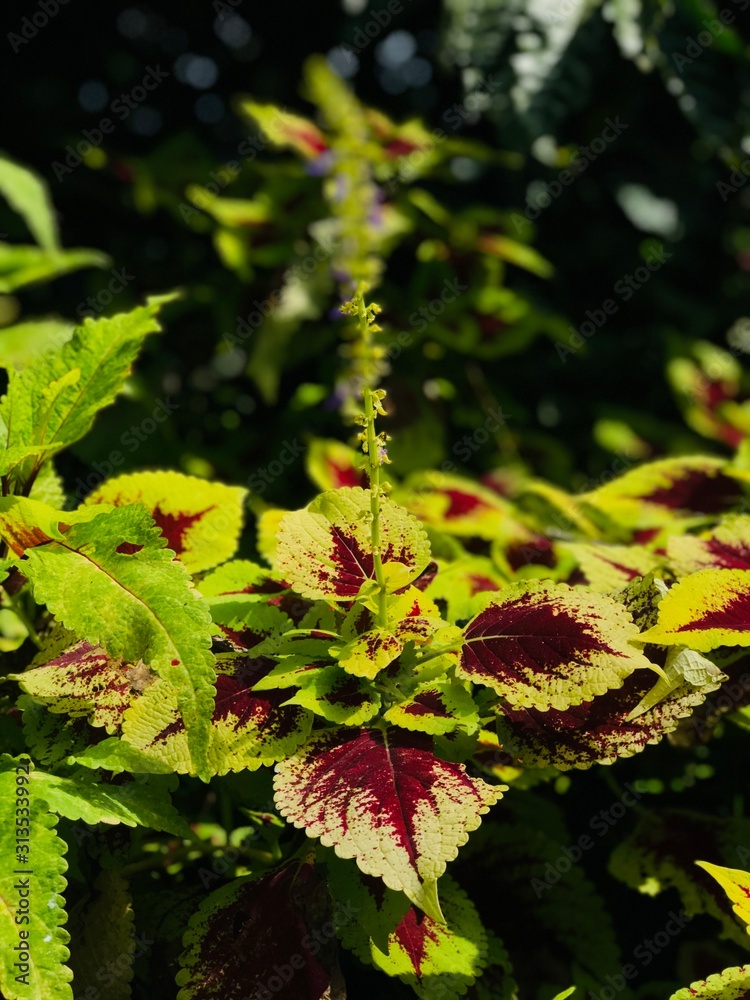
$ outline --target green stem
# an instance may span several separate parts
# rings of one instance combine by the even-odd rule
[[[371,536],[375,577],[378,588],[378,625],[385,628],[388,624],[387,603],[387,592],[381,550],[380,515],[380,504],[381,492],[380,469],[381,464],[375,427],[376,411],[372,387],[366,384],[363,390],[366,454],[371,498]],[[360,285],[356,296],[357,312],[363,344],[363,353],[367,360],[372,354],[372,334],[365,304],[363,291]]]
[[[451,645],[443,647],[437,647],[432,649],[422,656],[418,657],[416,661],[418,665],[420,665],[430,660],[449,653],[458,652],[463,648],[463,643],[459,645]]]
[[[330,638],[339,640],[343,638],[340,634],[330,630],[318,628],[312,629],[292,629],[285,632],[283,637],[294,636],[309,636],[313,635],[317,638]]]

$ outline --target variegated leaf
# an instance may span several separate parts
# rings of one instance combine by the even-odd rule
[[[498,571],[490,559],[478,556],[466,556],[450,562],[440,563],[438,571],[425,589],[425,594],[434,601],[444,603],[446,610],[446,617],[452,621],[466,620],[474,615],[486,601],[488,593],[500,590],[509,582]]]
[[[236,550],[243,521],[243,506],[247,490],[209,481],[172,471],[155,471],[126,474],[106,481],[86,498],[85,504],[110,504],[116,506],[139,503],[146,507],[167,541],[167,545],[192,573],[200,573],[230,559]]]
[[[371,533],[370,491],[357,488],[345,488],[320,494],[306,509],[289,513],[281,520],[274,566],[301,596],[316,599],[350,600],[356,597],[363,585],[375,578]],[[428,564],[430,553],[426,532],[415,518],[389,500],[382,499],[380,507],[381,553],[389,591],[399,590],[416,578]]]
[[[557,546],[558,551],[571,555],[577,564],[582,583],[598,592],[609,593],[619,590],[638,577],[644,576],[657,569],[661,561],[657,556],[640,546],[605,545],[589,543],[565,543]]]
[[[290,863],[259,878],[253,875],[239,878],[209,894],[191,920],[183,940],[185,950],[179,959],[182,967],[175,980],[180,988],[177,1000],[261,1000],[266,995],[282,1000],[345,1000],[337,964],[335,937],[324,930],[331,926],[332,908],[327,888],[309,861]]]
[[[136,694],[141,693],[155,677],[150,668],[142,663],[128,665],[112,657],[102,648],[83,640],[72,645],[43,665],[9,677],[18,681],[21,688],[53,713],[69,715],[73,718],[84,717],[92,726],[105,728],[108,733],[115,733],[120,727],[123,714]]]
[[[415,991],[416,995],[426,1000],[463,996],[487,965],[487,937],[476,910],[465,894],[447,874],[441,879],[440,886],[445,923],[439,923],[411,906],[404,912],[403,897],[382,886],[377,880],[363,874],[352,864],[334,858],[329,867],[331,889],[335,899],[351,903],[357,912],[357,920],[342,921],[338,928],[343,946],[354,952],[358,958],[391,976],[398,977]]]
[[[670,538],[667,544],[667,552],[670,566],[677,577],[681,578],[704,569],[713,568],[750,570],[750,517],[743,515],[725,518],[721,523],[710,531],[697,536],[693,535],[677,535]]]
[[[463,688],[459,682],[450,678],[438,678],[417,685],[409,697],[389,708],[384,714],[384,718],[387,722],[409,730],[425,732],[433,735],[444,734],[460,727],[471,734],[479,728],[479,716],[477,707],[469,693]]]
[[[730,509],[741,497],[741,491],[737,483],[725,473],[725,460],[704,456],[687,456],[654,461],[633,469],[608,483],[580,496],[579,501],[601,512],[618,524],[633,529],[655,528],[668,524],[679,516],[688,517],[703,514],[717,514]]]
[[[307,709],[333,723],[351,726],[358,726],[372,719],[380,709],[381,697],[378,691],[366,680],[348,674],[337,666],[327,666],[322,668],[307,671],[299,679],[300,687],[292,697],[282,703],[286,705],[297,705]]]
[[[516,524],[515,509],[511,504],[495,492],[468,479],[439,472],[418,473],[408,481],[405,486],[395,492],[396,499],[427,524],[449,534],[465,537],[478,537],[490,540],[510,531],[512,525]]]
[[[336,440],[315,438],[311,442],[306,457],[306,471],[312,482],[322,491],[334,490],[344,487],[366,487],[366,477],[361,468],[361,454],[354,449]]]
[[[653,687],[653,674],[641,670],[626,679],[623,686],[565,710],[550,709],[546,711],[503,704],[498,706],[498,735],[504,749],[510,756],[509,762],[532,768],[554,766],[561,770],[586,769],[596,763],[611,763],[618,757],[630,757],[644,749],[647,745],[657,743],[705,700],[707,693],[720,687],[720,678],[697,685],[683,681],[671,690],[664,698],[634,717],[635,710],[644,702]]]
[[[442,920],[434,885],[469,834],[480,825],[481,817],[506,789],[469,776],[463,766],[436,758],[429,738],[397,730],[340,729],[319,733],[295,756],[278,764],[274,785],[277,808],[295,826],[305,828],[309,837],[320,837],[322,844],[333,847],[341,858],[354,858],[364,873],[381,877],[389,888],[404,892],[413,903],[436,920]]]
[[[673,994],[669,1000],[746,1000],[750,995],[750,965],[741,967],[729,968],[710,976],[704,980],[697,981]]]
[[[698,865],[713,876],[726,893],[738,918],[746,925],[748,933],[750,933],[750,874],[745,871],[728,868],[702,861],[696,861]]]
[[[750,571],[739,569],[705,569],[690,575],[671,588],[659,603],[657,624],[642,634],[639,641],[668,645],[683,644],[700,651],[708,651],[721,646],[750,646]]]
[[[372,679],[399,655],[408,641],[423,645],[432,639],[440,629],[448,627],[448,623],[442,619],[433,601],[413,586],[396,595],[389,595],[387,602],[388,625],[377,627],[375,613],[359,603],[355,604],[342,623],[341,632],[343,637],[350,640],[336,653],[340,666],[353,675]]]
[[[244,769],[253,770],[285,758],[294,753],[310,734],[312,714],[300,706],[286,704],[290,692],[277,690],[257,692],[253,686],[274,666],[272,659],[239,651],[233,655],[221,657],[218,661],[208,760],[213,773],[220,774]],[[123,736],[131,746],[169,764],[179,773],[184,773],[187,744],[187,733],[177,710],[173,691],[157,680],[126,711],[123,723]]]
[[[650,666],[649,661],[631,642],[638,636],[638,629],[625,609],[611,598],[588,593],[565,585],[531,581],[507,588],[498,598],[468,624],[464,631],[464,644],[459,672],[466,679],[491,687],[516,708],[532,707],[542,711],[552,708],[562,711],[616,688],[636,669]]]

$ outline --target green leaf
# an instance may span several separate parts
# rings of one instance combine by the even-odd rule
[[[163,304],[174,299],[172,295],[149,298],[146,305],[112,317],[94,319],[87,318],[60,350],[38,355],[30,365],[19,372],[10,371],[8,390],[0,405],[0,417],[8,429],[6,455],[0,457],[0,472],[6,474],[18,464],[14,478],[19,487],[33,481],[43,461],[83,437],[89,429],[97,412],[114,401],[120,391],[146,336],[161,329],[156,317]]]
[[[168,762],[161,761],[151,754],[139,750],[129,744],[123,739],[112,737],[90,746],[72,752],[67,758],[67,763],[74,765],[78,764],[93,770],[109,770],[116,774],[126,771],[132,774],[165,774],[172,773],[172,768]]]
[[[25,745],[36,761],[50,768],[65,762],[69,755],[84,752],[90,743],[94,732],[83,719],[71,719],[65,716],[53,714],[41,705],[35,702],[27,695],[21,695],[17,701],[17,707],[22,711]]]
[[[61,249],[56,215],[47,184],[40,176],[31,170],[14,162],[4,155],[0,154],[0,193],[14,210],[24,218],[30,232],[40,247],[52,251]]]
[[[0,293],[8,294],[28,285],[53,279],[83,268],[92,267],[105,268],[111,265],[111,259],[105,254],[97,250],[85,248],[63,249],[47,249],[31,245],[11,245],[0,242]]]
[[[164,546],[165,541],[146,509],[137,505],[96,513],[92,521],[71,525],[68,530],[50,529],[56,536],[46,544],[27,549],[22,571],[30,578],[37,602],[45,604],[65,627],[94,646],[103,646],[111,656],[135,665],[142,660],[175,689],[178,706],[186,727],[190,770],[205,775],[215,675],[211,643],[211,624],[208,610],[192,586],[186,570]],[[50,522],[65,515],[50,509],[47,516]]]
[[[29,775],[30,795],[46,802],[50,811],[71,820],[89,823],[121,824],[131,827],[141,826],[174,833],[178,836],[189,836],[189,828],[172,805],[168,790],[176,786],[176,778],[159,776],[143,775],[125,784],[110,784],[99,782],[96,775],[81,770],[69,778],[34,769]],[[16,765],[12,758],[3,755],[0,759],[0,775],[12,772]]]
[[[363,584],[374,579],[374,570],[370,529],[370,493],[360,488],[345,488],[321,494],[305,509],[286,514],[281,521],[274,567],[302,596],[317,599],[350,600],[357,596]],[[429,562],[429,544],[425,531],[416,519],[391,501],[383,499],[381,503],[381,549],[388,588],[391,592],[403,588],[418,576]]]
[[[103,870],[98,874],[84,911],[71,926],[71,966],[73,970],[76,993],[81,996],[99,996],[102,985],[106,982],[107,1000],[130,1000],[136,944],[133,908],[127,882],[117,870]]]
[[[70,982],[73,974],[67,966],[69,933],[62,926],[67,920],[62,895],[67,884],[64,876],[67,866],[64,857],[66,846],[56,833],[57,818],[51,814],[40,794],[30,794],[26,764],[3,757],[0,775],[0,810],[2,817],[0,828],[0,897],[5,903],[0,909],[0,989],[6,1000],[74,1000]],[[28,878],[29,908],[23,908],[18,883]],[[27,944],[30,955],[27,968],[15,965],[23,956],[18,949],[19,944]],[[28,977],[19,982],[18,975]]]
[[[22,369],[29,366],[41,355],[49,351],[58,350],[71,339],[75,330],[75,323],[53,317],[46,317],[39,319],[32,319],[0,329],[0,367],[5,368]]]

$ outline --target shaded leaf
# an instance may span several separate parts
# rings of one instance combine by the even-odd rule
[[[180,959],[182,970],[177,974],[178,1000],[258,1000],[271,991],[278,1000],[345,1000],[337,968],[335,937],[324,928],[331,926],[332,908],[327,888],[310,862],[293,862],[259,878],[255,876],[241,877],[210,894],[191,919],[183,940],[185,950]]]
[[[72,924],[71,960],[76,990],[85,996],[88,991],[99,991],[105,983],[108,1000],[130,1000],[136,944],[133,909],[127,882],[115,868],[101,871],[94,882],[93,893],[77,923]]]
[[[658,814],[649,813],[641,819],[635,831],[617,846],[611,857],[610,868],[612,874],[630,887],[644,893],[655,895],[667,889],[677,889],[688,918],[705,912],[721,923],[721,936],[730,938],[745,948],[750,947],[746,928],[738,923],[724,892],[715,879],[695,864],[697,858],[709,856],[714,864],[733,863],[743,845],[750,842],[750,821],[741,818],[719,819],[681,810],[665,809]]]
[[[0,828],[0,855],[5,860],[0,869],[0,897],[7,903],[0,908],[0,989],[6,1000],[74,1000],[70,984],[73,975],[67,966],[69,933],[62,926],[67,920],[62,894],[66,887],[65,843],[56,833],[57,817],[50,813],[41,795],[22,793],[27,788],[24,762],[3,756],[0,760],[0,810],[2,817]],[[22,905],[18,889],[14,884],[27,877],[30,903],[27,911]],[[27,944],[31,960],[26,963],[27,968],[14,966],[23,959],[17,946]],[[14,868],[30,870],[28,876],[15,874]],[[19,975],[28,976],[22,983],[16,980]]]

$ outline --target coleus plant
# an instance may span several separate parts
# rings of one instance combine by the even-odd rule
[[[310,471],[325,489],[301,511],[263,513],[259,545],[267,564],[237,558],[245,491],[173,472],[135,472],[104,481],[75,509],[68,509],[53,457],[87,432],[97,411],[115,399],[145,338],[156,331],[169,295],[113,318],[87,319],[62,348],[39,354],[22,370],[11,369],[0,409],[4,441],[0,530],[3,546],[3,605],[27,635],[4,671],[5,755],[1,762],[3,845],[0,988],[8,999],[78,997],[110,975],[115,996],[129,996],[136,944],[129,878],[150,865],[174,871],[217,850],[171,803],[179,781],[275,769],[272,803],[247,802],[247,814],[271,850],[245,849],[232,877],[201,900],[175,883],[175,905],[188,921],[177,979],[180,999],[273,996],[316,999],[346,996],[336,944],[427,998],[516,996],[512,958],[447,867],[485,817],[482,851],[511,850],[506,825],[490,820],[495,803],[553,775],[630,756],[689,725],[710,694],[732,691],[734,711],[749,699],[741,678],[750,599],[750,517],[742,512],[743,467],[705,456],[654,461],[576,498],[540,481],[517,482],[510,494],[445,473],[422,474],[403,484],[386,482],[387,438],[375,428],[385,394],[374,385],[379,369],[377,312],[361,287],[344,308],[351,321],[363,404],[357,418],[362,454],[341,444],[318,442]],[[75,840],[81,823],[162,831],[171,839],[101,846],[85,862]],[[737,940],[740,925],[695,874],[680,873],[686,908],[718,916]],[[632,866],[656,865],[658,835],[650,830],[619,849],[612,870],[637,887]],[[93,889],[65,928],[65,852],[70,849],[73,881],[94,866]],[[740,973],[728,970],[698,996],[736,998]],[[28,864],[33,904],[21,926],[14,887]],[[578,987],[596,989],[605,975],[593,960],[575,972]],[[17,965],[18,926],[28,931],[29,971]],[[18,841],[14,816],[20,800],[30,819],[27,838]],[[306,835],[281,847],[282,819]],[[103,945],[95,931],[97,921],[108,926]]]

